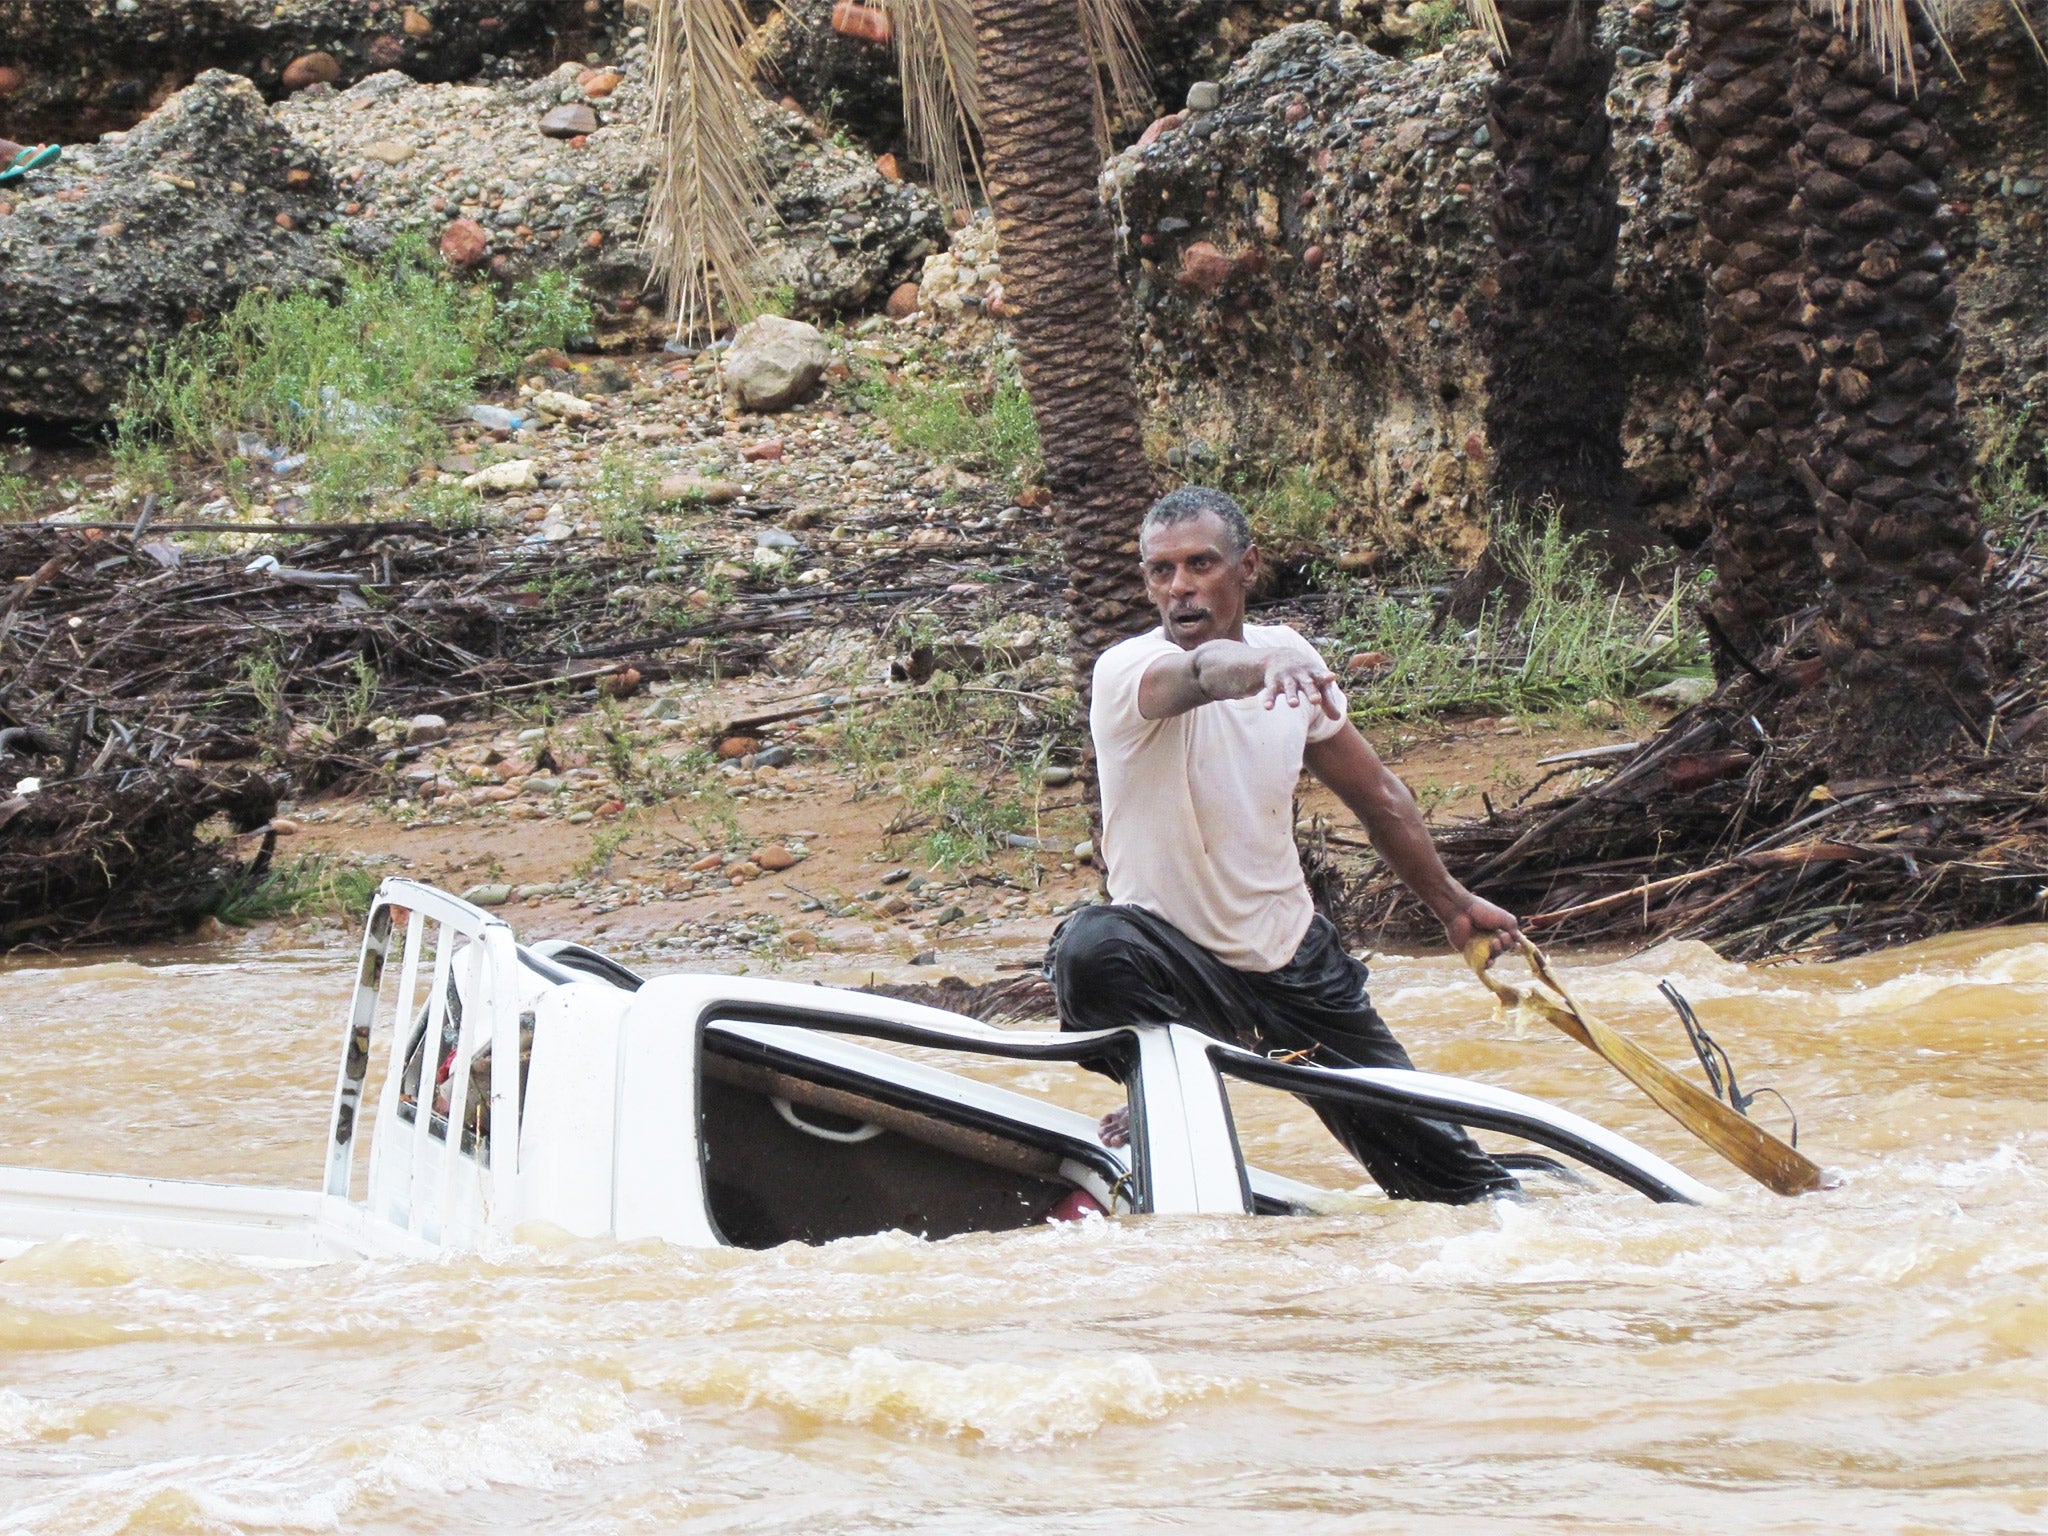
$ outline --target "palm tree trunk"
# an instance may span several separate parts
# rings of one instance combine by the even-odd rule
[[[1864,47],[1808,13],[1801,16],[1794,96],[1800,133],[1797,215],[1804,225],[1806,319],[1819,350],[1819,412],[1804,472],[1818,512],[1818,553],[1829,582],[1819,640],[1835,686],[1842,729],[1868,759],[1897,765],[1938,749],[1961,718],[1979,723],[1986,712],[1987,675],[1977,613],[1987,553],[1970,484],[1970,458],[1957,406],[1959,343],[1951,262],[1938,230],[1947,143],[1934,117],[1941,90],[1924,47],[1915,48],[1919,87],[1899,84],[1878,67]]]
[[[1709,471],[1704,498],[1714,531],[1714,617],[1738,646],[1751,653],[1763,649],[1774,621],[1813,603],[1821,585],[1811,501],[1794,469],[1811,426],[1818,370],[1814,348],[1800,321],[1801,229],[1791,212],[1798,179],[1792,156],[1798,135],[1790,102],[1800,16],[1797,0],[1694,0],[1687,67],[1695,93],[1685,126],[1703,167],[1700,182],[1704,240]]]
[[[1085,701],[1094,658],[1107,646],[1145,626],[1151,615],[1138,572],[1138,523],[1158,491],[1142,445],[1141,409],[1125,340],[1122,291],[1114,269],[1112,228],[1097,191],[1101,160],[1094,136],[1093,73],[1072,0],[976,0],[976,19],[984,95],[985,163],[1001,253],[1004,296],[1036,421],[1071,584],[1068,593],[1076,681]]]
[[[1502,286],[1487,323],[1488,376],[1487,435],[1494,458],[1492,485],[1496,496],[1531,513],[1544,498],[1553,501],[1568,531],[1627,532],[1625,560],[1646,542],[1624,465],[1620,434],[1629,383],[1620,362],[1623,317],[1613,289],[1619,221],[1605,101],[1615,58],[1594,36],[1598,7],[1592,0],[1502,0],[1499,7],[1508,45],[1490,88],[1490,124],[1498,154],[1496,231]]]

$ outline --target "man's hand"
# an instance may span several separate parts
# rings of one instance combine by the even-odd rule
[[[1460,903],[1443,921],[1452,949],[1461,953],[1475,937],[1484,936],[1490,941],[1490,953],[1496,957],[1515,947],[1521,938],[1518,920],[1499,906],[1466,892]]]
[[[1101,1117],[1097,1135],[1104,1146],[1114,1148],[1124,1147],[1128,1144],[1131,1113],[1129,1106],[1125,1104],[1110,1111]]]
[[[1257,696],[1264,708],[1271,710],[1283,697],[1290,707],[1298,708],[1303,702],[1314,701],[1330,720],[1344,720],[1345,714],[1339,699],[1336,676],[1319,659],[1288,650],[1264,652],[1264,677]]]

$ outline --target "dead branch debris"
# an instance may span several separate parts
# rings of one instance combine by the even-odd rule
[[[146,938],[189,921],[205,892],[252,870],[238,844],[197,838],[196,829],[255,795],[365,781],[396,773],[408,751],[377,748],[369,718],[430,713],[452,717],[555,688],[575,696],[613,680],[750,673],[783,637],[814,627],[885,620],[905,603],[938,598],[955,577],[934,575],[922,553],[883,554],[834,583],[791,593],[741,594],[715,610],[692,609],[679,596],[697,583],[688,555],[652,571],[650,555],[522,544],[410,522],[307,526],[270,550],[196,554],[155,538],[146,514],[132,527],[0,526],[0,800],[24,778],[40,782],[0,824],[0,944]],[[1053,601],[1051,577],[1020,567],[1010,584]],[[676,592],[651,608],[620,593]],[[105,864],[99,877],[71,867],[73,857]],[[251,763],[226,777],[210,764]]]
[[[1832,768],[1830,735],[1809,705],[1820,663],[1801,655],[1798,633],[1752,673],[1744,670],[1605,773],[1546,799],[1445,829],[1437,837],[1447,865],[1470,889],[1513,910],[1547,944],[1699,939],[1737,960],[1798,953],[1831,959],[1961,928],[2041,920],[2048,912],[2048,661],[2038,624],[2025,622],[2048,598],[2048,563],[2023,550],[2006,558],[1986,607],[1989,630],[2001,640],[2005,676],[1990,737],[1918,772],[1852,778]],[[1346,839],[1314,835],[1304,857],[1325,904],[1353,936],[1432,937],[1434,921],[1389,875],[1345,851]]]
[[[276,788],[260,774],[244,768],[193,768],[172,764],[133,767],[76,778],[60,788],[0,799],[0,951],[27,944],[90,943],[176,932],[214,908],[223,890],[263,878],[275,835],[236,836],[264,831],[276,806]]]

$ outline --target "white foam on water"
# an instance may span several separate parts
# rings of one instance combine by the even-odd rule
[[[941,1436],[1008,1450],[1042,1446],[1095,1433],[1108,1425],[1156,1422],[1184,1403],[1230,1391],[1236,1384],[1222,1378],[1162,1375],[1148,1359],[1132,1354],[1079,1357],[1048,1367],[1005,1362],[961,1365],[904,1358],[884,1348],[858,1346],[843,1356],[808,1350],[753,1353],[721,1351],[701,1357],[660,1384],[685,1401],[715,1406],[768,1407],[803,1423],[852,1425],[878,1431]]]
[[[9,1388],[0,1388],[0,1446],[15,1446],[76,1432],[85,1424],[89,1407],[75,1401],[61,1406],[45,1400],[35,1399]]]
[[[629,1464],[645,1455],[643,1436],[657,1431],[664,1421],[660,1413],[633,1407],[618,1384],[580,1381],[556,1382],[536,1407],[428,1422],[378,1436],[387,1446],[358,1476],[359,1485],[380,1491],[451,1494],[492,1486],[544,1489],[558,1487],[575,1468]]]
[[[570,1483],[584,1468],[628,1464],[645,1458],[645,1441],[667,1422],[659,1412],[633,1407],[617,1384],[554,1376],[529,1388],[530,1404],[505,1409],[481,1405],[459,1416],[420,1420],[371,1431],[312,1439],[297,1437],[258,1450],[224,1456],[179,1458],[78,1477],[55,1500],[8,1513],[0,1533],[58,1530],[145,1530],[161,1528],[177,1510],[180,1528],[326,1531],[357,1528],[360,1505],[383,1495],[445,1497],[499,1487],[544,1491]]]

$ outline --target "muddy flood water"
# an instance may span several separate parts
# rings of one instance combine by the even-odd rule
[[[1671,978],[1755,1084],[1779,1087],[1799,1109],[1802,1147],[1848,1176],[1842,1190],[1786,1201],[1745,1185],[1591,1057],[1553,1032],[1517,1038],[1449,957],[1377,963],[1377,1001],[1423,1065],[1543,1094],[1630,1134],[1731,1195],[1720,1208],[1657,1207],[1621,1188],[1546,1188],[1525,1204],[1447,1211],[1358,1196],[1344,1215],[1314,1218],[1122,1219],[929,1244],[898,1235],[757,1253],[547,1240],[446,1263],[357,1262],[291,1271],[85,1239],[45,1244],[0,1265],[0,1532],[1133,1532],[2044,1532],[2048,1514],[2048,929],[1963,937],[1834,967],[1743,968],[1693,945],[1567,966],[1584,999],[1679,1063],[1687,1049],[1655,983]],[[21,967],[0,972],[0,1162],[242,1181],[315,1185],[353,952],[338,949],[250,959]],[[1292,1100],[1238,1096],[1235,1115],[1252,1160],[1344,1190],[1363,1177]]]

